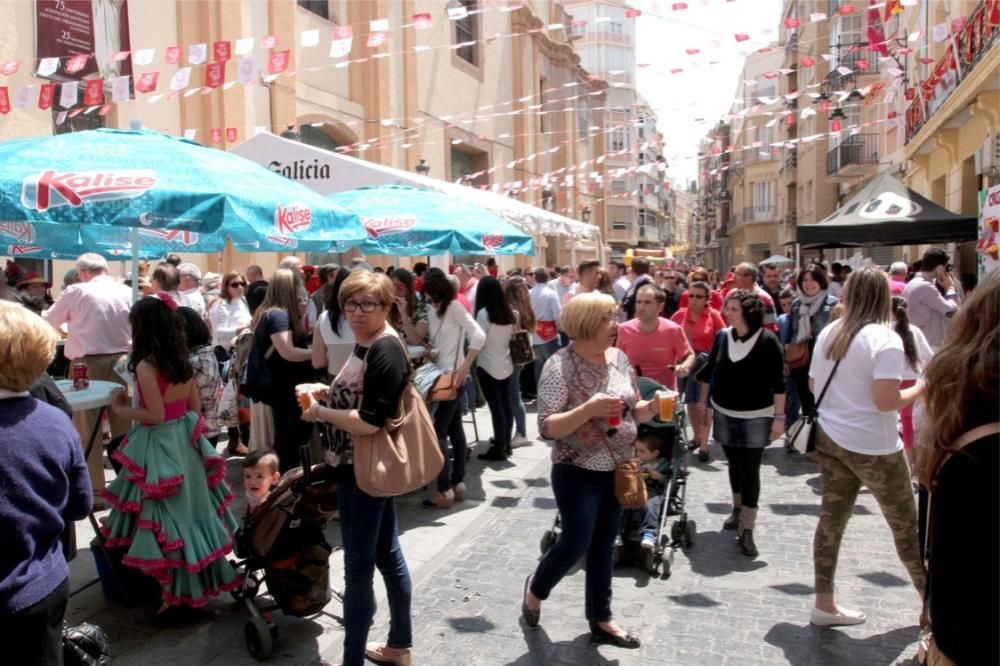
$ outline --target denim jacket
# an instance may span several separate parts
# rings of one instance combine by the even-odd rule
[[[838,303],[838,299],[832,296],[828,295],[824,305],[816,315],[813,323],[812,332],[810,343],[814,343],[821,330],[829,323],[830,313],[831,309]],[[791,305],[790,318],[790,323],[787,329],[787,333],[781,341],[782,344],[788,344],[795,341],[797,334],[797,325],[801,303],[800,299],[796,298]]]

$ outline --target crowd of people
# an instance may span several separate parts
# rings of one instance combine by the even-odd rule
[[[536,402],[540,437],[553,442],[552,485],[563,526],[559,538],[525,582],[522,616],[529,627],[540,623],[542,602],[577,562],[586,556],[585,614],[594,640],[638,648],[640,639],[616,623],[611,608],[612,551],[623,513],[615,493],[615,465],[637,454],[663,478],[655,441],[636,444],[637,428],[658,410],[638,393],[637,377],[645,377],[681,396],[701,463],[711,462],[713,442],[728,464],[732,511],[720,527],[736,532],[735,549],[755,558],[762,457],[770,443],[784,439],[790,451],[802,418],[815,423],[805,454],[820,467],[822,503],[814,544],[815,600],[810,622],[823,626],[861,623],[865,614],[835,604],[834,582],[839,546],[862,485],[876,497],[916,590],[926,598],[925,626],[933,626],[934,646],[952,658],[997,647],[968,641],[969,627],[994,627],[999,613],[963,612],[955,596],[978,576],[997,578],[996,540],[981,541],[971,516],[962,531],[951,521],[971,504],[997,517],[997,319],[1000,279],[995,273],[973,290],[952,277],[946,252],[932,247],[915,266],[859,267],[810,263],[800,270],[742,262],[723,274],[679,261],[655,267],[648,258],[500,271],[495,260],[450,268],[373,268],[364,261],[314,267],[288,256],[268,279],[258,266],[211,275],[173,255],[133,276],[143,296],[137,303],[99,255],[83,254],[55,300],[45,279],[8,266],[0,311],[0,440],[20,443],[2,483],[19,490],[0,501],[1,533],[16,551],[0,573],[0,635],[20,635],[26,662],[54,664],[52,619],[65,611],[67,588],[59,535],[91,510],[111,509],[102,526],[107,544],[123,550],[122,562],[154,578],[161,585],[161,611],[201,604],[236,584],[227,556],[238,523],[224,479],[224,455],[247,457],[245,476],[252,509],[281,473],[297,467],[304,446],[336,468],[338,507],[345,558],[345,664],[361,664],[365,655],[389,663],[411,663],[410,574],[399,543],[393,497],[370,497],[354,483],[352,440],[379,431],[397,411],[404,386],[411,380],[427,401],[445,464],[423,506],[445,511],[466,500],[469,448],[462,415],[486,405],[494,434],[478,458],[489,463],[507,460],[527,439],[526,406]],[[101,445],[85,461],[80,443],[97,423],[97,411],[71,412],[52,381],[58,337],[65,361],[86,365],[90,379],[118,382],[106,429],[123,472],[106,486]],[[391,620],[387,642],[367,644],[376,567],[387,585]],[[308,409],[300,402],[301,386],[326,385]],[[973,552],[983,568],[951,566]],[[47,516],[19,531],[19,515]],[[135,376],[136,396],[128,396],[128,374]]]

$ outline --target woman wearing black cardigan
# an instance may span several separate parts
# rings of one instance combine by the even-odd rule
[[[763,328],[764,307],[759,297],[750,291],[736,290],[729,293],[725,306],[725,314],[731,326],[716,336],[709,361],[696,376],[701,385],[699,403],[706,416],[706,423],[711,410],[715,438],[722,446],[729,464],[729,477],[733,500],[733,511],[724,523],[724,529],[738,529],[738,544],[743,554],[752,557],[758,554],[753,536],[760,492],[760,465],[764,448],[783,433],[785,389],[782,349],[776,334]]]

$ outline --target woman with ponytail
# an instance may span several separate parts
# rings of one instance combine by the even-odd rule
[[[823,396],[819,404],[815,446],[820,463],[822,496],[820,515],[814,538],[815,603],[810,620],[820,626],[860,624],[865,621],[864,613],[839,607],[834,601],[834,579],[841,541],[862,484],[874,495],[892,532],[898,554],[919,594],[924,592],[925,575],[918,543],[917,512],[907,463],[896,427],[896,412],[919,397],[923,383],[904,389],[900,388],[904,363],[904,343],[890,327],[892,307],[888,275],[875,268],[864,268],[851,274],[843,290],[845,315],[822,330],[817,338],[809,374],[813,394]]]
[[[904,356],[904,364],[900,388],[904,389],[914,386],[933,355],[933,351],[920,329],[910,323],[905,299],[895,295],[892,299],[892,312],[894,323],[894,330],[903,342]],[[914,403],[900,409],[901,432],[905,453],[911,469],[915,473],[914,439],[915,433],[913,418]]]

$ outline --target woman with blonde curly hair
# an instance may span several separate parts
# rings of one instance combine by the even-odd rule
[[[1000,586],[997,564],[1000,554],[994,528],[1000,521],[1000,492],[997,471],[1000,466],[1000,326],[1000,272],[994,271],[975,291],[954,317],[940,349],[925,369],[924,418],[917,453],[919,476],[923,485],[931,491],[926,558],[928,582],[927,608],[937,649],[955,663],[1000,663],[995,627],[1000,626],[1000,605],[994,593]],[[988,592],[974,605],[968,600],[979,589]]]

